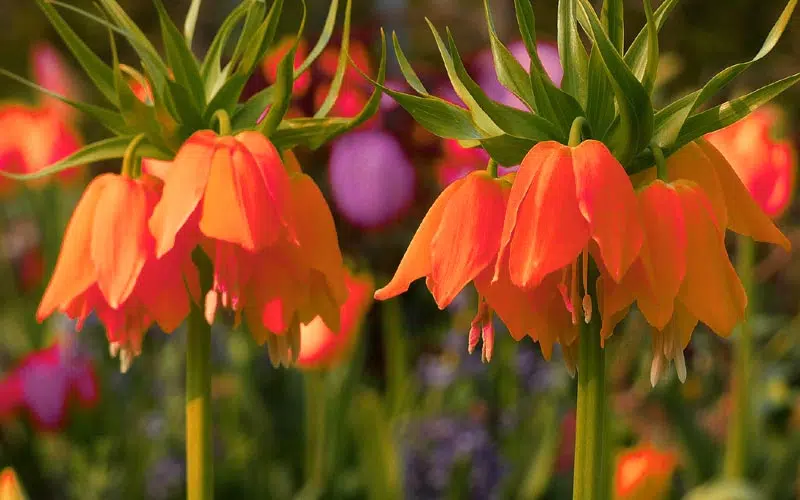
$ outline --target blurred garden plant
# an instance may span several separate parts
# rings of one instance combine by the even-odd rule
[[[521,109],[493,100],[466,70],[449,30],[445,38],[428,22],[454,89],[465,108],[430,94],[393,38],[400,67],[414,94],[399,92],[376,82],[432,134],[486,150],[490,157],[486,171],[474,172],[446,187],[426,215],[391,281],[375,295],[383,301],[406,291],[413,280],[423,277],[439,307],[444,309],[465,286],[474,281],[479,304],[468,342],[470,352],[482,340],[483,360],[491,359],[494,340],[493,313],[497,313],[517,341],[527,335],[539,342],[546,358],[558,342],[570,371],[578,375],[577,418],[573,498],[580,499],[608,497],[607,414],[604,343],[635,301],[651,329],[653,350],[651,381],[654,386],[672,361],[681,382],[687,378],[684,352],[699,321],[726,338],[745,317],[748,296],[727,255],[724,240],[726,229],[789,249],[789,242],[755,201],[728,160],[702,136],[734,123],[799,81],[800,73],[704,111],[699,109],[742,72],[771,52],[791,17],[797,0],[789,1],[758,54],[752,60],[724,69],[698,90],[657,110],[652,101],[659,59],[658,32],[678,2],[666,0],[654,12],[650,0],[643,0],[647,23],[627,49],[624,45],[622,0],[604,0],[599,16],[588,0],[560,0],[558,6],[558,46],[564,75],[559,89],[547,75],[537,50],[534,13],[529,1],[515,0],[517,23],[531,62],[525,69],[496,35],[488,0],[484,3],[497,79],[525,105]],[[498,166],[519,165],[518,173],[498,176]],[[581,29],[591,42],[588,52],[581,39]]]
[[[286,119],[294,87],[328,43],[335,24],[340,2],[332,0],[321,37],[296,69],[294,64],[305,23],[305,9],[297,33],[278,64],[272,85],[241,103],[246,81],[259,67],[275,36],[284,1],[243,0],[224,20],[204,58],[198,59],[190,49],[202,2],[193,0],[181,31],[170,19],[161,0],[155,0],[165,54],[164,58],[115,0],[101,0],[97,14],[59,3],[37,0],[39,6],[107,103],[101,106],[80,102],[2,70],[3,74],[35,88],[100,122],[112,137],[86,146],[53,165],[50,157],[21,171],[3,171],[4,176],[21,180],[41,178],[96,161],[122,158],[121,170],[94,178],[83,194],[68,224],[55,270],[36,314],[40,322],[57,311],[77,320],[79,329],[92,311],[106,327],[111,354],[120,357],[123,372],[141,352],[143,336],[153,322],[169,333],[188,318],[186,399],[187,482],[189,499],[208,499],[214,494],[210,412],[210,328],[220,308],[231,310],[237,325],[241,318],[258,343],[266,343],[273,364],[291,365],[301,353],[301,326],[320,318],[333,331],[340,328],[340,310],[348,296],[345,270],[330,209],[314,181],[301,170],[290,149],[299,146],[318,147],[368,120],[378,108],[381,95],[377,89],[350,118],[329,118],[347,70],[351,0],[346,1],[342,45],[329,89],[312,118]],[[60,16],[59,8],[68,8],[108,31],[113,57],[112,65],[101,60]],[[115,46],[118,37],[129,43],[143,64],[139,69],[121,63]],[[223,53],[240,27],[231,58],[222,64]],[[382,57],[377,77],[382,84],[386,67]]]

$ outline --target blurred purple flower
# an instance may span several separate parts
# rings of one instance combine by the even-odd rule
[[[454,468],[459,463],[466,463],[468,467],[468,482],[469,498],[476,499],[499,498],[499,488],[504,472],[504,466],[496,445],[491,439],[486,429],[478,422],[469,419],[441,417],[410,424],[403,441],[404,448],[406,497],[420,500],[444,498],[450,489]]]
[[[434,353],[423,353],[420,357],[417,367],[417,374],[422,384],[426,387],[442,389],[461,379],[470,379],[486,372],[486,365],[481,362],[480,356],[470,356],[467,351],[467,338],[466,331],[459,331],[454,329],[447,334],[442,344],[442,352]]]
[[[350,133],[337,140],[331,147],[329,170],[329,179],[336,208],[352,224],[366,228],[374,228],[386,224],[399,217],[404,210],[409,207],[413,199],[416,174],[414,168],[395,137],[382,130],[364,130]]]

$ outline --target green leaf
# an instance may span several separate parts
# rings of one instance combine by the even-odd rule
[[[781,36],[797,4],[797,0],[790,0],[787,4],[778,20],[768,35],[760,50],[753,59],[729,67],[718,73],[701,89],[667,106],[656,114],[656,127],[654,137],[658,145],[662,147],[668,146],[676,139],[689,115],[753,64],[763,58],[774,48]]]
[[[342,39],[336,71],[327,94],[323,102],[313,116],[316,118],[321,118],[326,117],[333,107],[338,97],[344,78],[348,63],[349,45],[351,20],[352,0],[347,0],[345,5],[344,22],[342,35]]]
[[[624,49],[624,8],[622,0],[604,0],[601,12],[601,23],[608,35],[608,37],[618,53],[622,54]]]
[[[0,170],[0,175],[13,179],[20,180],[33,180],[51,175],[73,167],[87,165],[94,162],[123,157],[124,153],[134,136],[119,136],[89,144],[65,158],[37,172],[28,174],[14,174]]]
[[[536,111],[536,97],[533,91],[530,76],[509,50],[502,43],[497,35],[488,1],[484,0],[484,7],[490,39],[490,45],[493,57],[495,69],[498,79],[502,85],[520,99],[531,111]]]
[[[485,136],[472,119],[471,114],[465,109],[434,96],[426,96],[422,97],[395,91],[379,84],[382,91],[395,99],[404,109],[409,112],[416,121],[428,131],[440,137],[464,140],[478,140]]]
[[[188,91],[195,108],[198,112],[203,109],[206,103],[204,86],[196,59],[187,45],[186,40],[171,20],[161,0],[154,0],[161,27],[163,41],[167,55],[168,62],[173,72],[174,82],[183,87]]]
[[[687,119],[671,149],[676,149],[706,134],[730,125],[743,118],[756,109],[774,98],[800,81],[800,73],[791,76],[765,86],[744,96],[729,101],[703,112],[692,116]]]
[[[175,117],[179,123],[183,124],[195,130],[203,129],[206,123],[203,119],[203,115],[196,108],[191,94],[185,87],[171,80],[167,80],[167,88],[173,100],[178,116]]]
[[[471,77],[463,64],[451,34],[448,29],[449,52],[452,56],[453,68],[456,77],[471,97],[471,101],[481,108],[488,118],[499,127],[499,133],[494,135],[506,134],[535,141],[552,140],[566,141],[566,137],[562,135],[558,127],[543,117],[492,101]]]
[[[614,93],[607,72],[606,68],[596,44],[592,49],[589,60],[587,108],[586,106],[586,117],[592,129],[594,138],[601,140],[605,137],[615,117]]]
[[[276,86],[274,84],[252,96],[246,103],[240,105],[234,113],[232,120],[232,127],[233,131],[253,128],[258,120],[273,100],[276,92]]]
[[[291,99],[293,82],[293,65],[297,44],[296,42],[282,59],[278,65],[274,92],[271,106],[264,120],[259,126],[259,131],[269,137],[277,130],[282,120],[289,108]]]
[[[261,26],[264,20],[266,12],[266,6],[263,1],[251,0],[249,3],[250,7],[247,10],[247,15],[237,41],[230,62],[225,66],[228,70],[237,64],[240,60],[245,50],[252,45],[256,39],[257,33]]]
[[[530,78],[535,102],[535,111],[541,116],[559,126],[563,137],[568,136],[572,123],[576,117],[584,115],[584,111],[576,99],[554,85],[547,74],[541,61],[536,47],[535,20],[533,10],[530,2],[522,0],[515,0],[515,6],[517,14],[517,19],[522,37],[531,58]]]
[[[648,42],[650,30],[648,25],[645,25],[634,40],[625,54],[624,60],[628,66],[640,81],[643,79],[648,59]],[[654,16],[654,20],[656,27],[656,31],[659,33],[669,15],[677,5],[679,0],[664,0],[656,10]]]
[[[438,32],[431,22],[426,17],[426,20],[433,35],[437,46],[444,63],[448,77],[456,93],[466,105],[472,115],[473,119],[478,126],[487,133],[483,134],[489,136],[494,136],[502,134],[503,130],[498,127],[475,100],[470,92],[465,86],[456,70],[453,58],[441,38]],[[451,46],[455,47],[454,42]]]
[[[308,145],[315,143],[323,142],[325,137],[329,135],[345,129],[351,120],[346,118],[335,117],[315,118],[309,118],[305,117],[282,121],[279,127],[270,138],[273,143],[281,150],[291,149],[299,145]]]
[[[206,54],[200,69],[201,76],[206,85],[205,89],[207,95],[214,95],[216,91],[222,84],[227,75],[221,76],[222,72],[221,64],[222,54],[229,39],[240,20],[251,11],[250,6],[254,4],[253,0],[241,2],[228,16],[223,22],[219,30],[216,34]]]
[[[162,92],[166,82],[169,78],[169,73],[168,69],[147,37],[115,0],[99,0],[109,16],[125,33],[126,38],[135,51],[141,59],[148,76],[153,86],[153,90],[158,96]]]
[[[252,39],[248,39],[244,40],[245,48],[238,67],[237,73],[245,75],[249,77],[257,66],[263,59],[267,51],[274,39],[283,8],[284,0],[275,0],[262,24],[254,34]],[[305,4],[303,1],[304,11],[305,13]]]
[[[659,62],[659,50],[658,33],[650,0],[643,0],[644,8],[647,22],[646,25],[648,33],[647,40],[647,56],[644,74],[641,80],[644,87],[648,94],[652,95],[656,80]]]
[[[577,17],[576,0],[559,0],[558,7],[558,48],[563,68],[562,89],[575,98],[584,107],[587,102],[588,60],[585,49],[580,39],[576,22]]]
[[[410,64],[402,49],[397,36],[395,32],[392,32],[392,38],[393,46],[400,69],[404,77],[413,90],[423,95],[429,95],[429,93]]]
[[[80,38],[69,26],[52,5],[45,0],[35,0],[38,6],[48,18],[50,22],[91,80],[102,94],[113,104],[117,104],[116,93],[114,85],[114,76],[111,68],[106,65]]]
[[[184,23],[184,34],[187,46],[191,48],[192,44],[197,21],[202,0],[192,0]]]
[[[37,84],[4,69],[0,68],[0,74],[16,81],[33,89],[56,99],[80,111],[96,120],[107,129],[113,133],[121,135],[130,133],[124,121],[117,111],[69,99]]]
[[[225,110],[229,115],[233,114],[243,89],[248,79],[245,75],[235,75],[223,84],[213,97],[210,103],[206,106],[206,110],[203,118],[203,122],[208,123],[215,112],[220,109]]]
[[[335,24],[339,0],[332,0],[322,31],[318,40],[306,59],[302,63],[295,71],[294,79],[297,78],[308,69],[324,50],[330,40]]]
[[[69,4],[55,0],[48,0],[48,3],[64,9],[69,10],[82,16],[94,22],[123,36],[126,36],[126,32],[121,29],[117,26],[102,18],[84,10]]]
[[[489,154],[499,165],[508,166],[514,166],[520,164],[522,160],[525,156],[536,143],[536,141],[506,135],[495,137],[482,139],[480,143]]]
[[[605,66],[616,97],[617,105],[620,116],[620,123],[610,141],[611,150],[623,165],[629,161],[639,152],[649,145],[653,129],[653,111],[649,95],[624,62],[621,55],[617,52],[603,30],[595,12],[587,0],[581,0],[581,6],[587,16],[595,46]]]

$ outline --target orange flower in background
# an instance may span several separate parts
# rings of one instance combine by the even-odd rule
[[[13,468],[7,467],[0,472],[0,500],[27,500],[27,497],[21,484]]]
[[[723,238],[725,228],[719,222],[711,202],[699,185],[691,181],[679,180],[670,184],[656,180],[638,192],[638,209],[643,221],[645,238],[638,258],[619,284],[605,276],[600,279],[602,326],[603,339],[610,336],[616,323],[623,317],[635,299],[647,322],[653,327],[653,359],[650,382],[655,385],[668,362],[674,360],[680,381],[686,380],[686,367],[683,352],[689,342],[692,332],[700,320],[720,336],[728,336],[736,325],[744,319],[747,299],[744,289],[727,255]]]
[[[374,286],[372,278],[368,275],[352,275],[348,273],[345,278],[348,293],[346,302],[340,308],[340,328],[336,331],[327,326],[321,317],[314,318],[311,322],[300,326],[301,335],[299,356],[297,362],[301,368],[324,368],[332,366],[348,353],[351,348],[363,320],[371,305]]]
[[[150,221],[150,229],[156,241],[156,254],[159,258],[172,249],[179,233],[205,237],[201,243],[214,264],[214,284],[206,299],[206,317],[212,321],[218,303],[239,311],[239,302],[254,270],[253,259],[257,253],[284,238],[292,241],[296,238],[290,216],[290,180],[277,150],[263,135],[256,132],[244,132],[234,136],[219,137],[213,131],[200,131],[191,136],[181,148],[165,173],[163,196],[156,206]]]
[[[777,110],[773,108],[760,108],[735,124],[707,135],[706,139],[718,149],[730,163],[755,201],[767,215],[774,219],[780,217],[788,207],[793,196],[796,172],[796,155],[791,141],[774,139],[772,132],[779,118]]]
[[[348,64],[344,74],[343,89],[355,85],[364,85],[368,89],[368,82],[363,78],[358,70],[366,74],[372,74],[372,65],[369,51],[364,44],[356,40],[350,40],[348,51],[348,56],[353,62]],[[329,46],[321,54],[317,62],[317,66],[321,73],[326,77],[332,79],[335,75],[339,60],[340,50],[338,46]],[[354,64],[355,68],[350,65]]]
[[[195,244],[184,236],[167,252],[156,258],[155,241],[148,230],[148,222],[158,199],[160,190],[152,178],[132,179],[121,175],[105,174],[93,179],[78,203],[67,227],[54,272],[37,311],[37,317],[40,322],[57,310],[78,321],[78,329],[93,310],[106,327],[112,354],[120,354],[123,370],[127,369],[132,358],[140,353],[143,335],[154,321],[167,333],[177,328],[189,312],[188,282],[193,290],[197,290],[197,280],[189,255]]]
[[[616,471],[614,485],[614,500],[657,500],[667,498],[670,488],[671,479],[677,464],[677,457],[674,452],[662,451],[649,445],[644,445],[621,452],[617,458]]]
[[[386,300],[405,292],[416,278],[426,277],[426,284],[440,309],[445,308],[468,283],[474,281],[479,294],[479,306],[470,337],[470,351],[476,346],[479,336],[483,336],[483,357],[487,360],[491,359],[493,343],[492,315],[496,311],[515,338],[520,340],[527,332],[532,308],[530,304],[531,297],[504,278],[492,283],[494,269],[500,247],[501,221],[505,213],[514,174],[494,179],[485,171],[476,171],[454,182],[443,191],[431,207],[413,238],[391,281],[375,293],[375,299]]]
[[[272,83],[276,82],[278,66],[280,62],[289,51],[295,42],[295,38],[290,35],[284,38],[269,51],[262,64],[262,69],[264,76],[268,82]],[[311,75],[307,70],[297,78],[294,82],[291,94],[295,97],[303,97],[307,92],[311,83]],[[308,55],[308,49],[307,42],[301,38],[298,44],[295,54],[294,65],[295,69],[299,68]]]

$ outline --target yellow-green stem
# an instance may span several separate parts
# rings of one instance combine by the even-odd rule
[[[145,138],[145,134],[140,134],[133,138],[124,152],[121,174],[130,178],[138,178],[141,174],[141,169],[137,166],[136,159],[136,150]]]
[[[186,427],[187,495],[188,500],[211,500],[213,496],[213,451],[210,406],[210,383],[211,379],[210,358],[211,334],[210,326],[206,321],[202,310],[193,303],[188,322],[186,368]]]
[[[668,180],[668,174],[665,157],[661,148],[654,144],[650,148],[653,154],[654,160],[657,170],[657,177],[661,180],[667,182]]]
[[[753,358],[752,334],[748,319],[754,310],[753,276],[755,257],[755,242],[747,236],[739,236],[737,243],[736,268],[748,297],[748,307],[745,319],[739,327],[733,343],[734,357],[731,376],[731,410],[727,433],[724,467],[725,476],[732,478],[744,478],[747,473],[752,412],[751,403],[751,389]]]
[[[590,136],[589,124],[585,117],[580,116],[575,118],[571,126],[568,145],[572,147],[578,146],[582,141]]]
[[[603,474],[609,473],[606,463],[606,455],[604,450],[605,438],[606,389],[605,378],[605,353],[601,345],[599,314],[594,314],[590,323],[580,322],[580,331],[578,361],[578,383],[574,473],[573,486],[573,500],[600,500],[605,498]],[[597,304],[594,300],[594,310],[598,311]]]
[[[491,159],[490,159],[486,168],[487,171],[491,177],[496,178],[498,177],[498,164],[495,160]]]
[[[213,115],[212,120],[216,120],[219,125],[219,135],[226,136],[231,134],[231,126],[230,119],[227,112],[223,109],[218,109]]]

